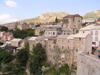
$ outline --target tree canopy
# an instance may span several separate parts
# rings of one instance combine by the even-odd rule
[[[12,54],[2,49],[0,49],[0,61],[5,64],[6,64],[13,60],[14,57],[11,55]]]
[[[37,43],[35,47],[33,47],[33,51],[32,55],[33,59],[31,61],[29,67],[30,65],[30,73],[32,74],[41,75],[41,70],[42,64],[45,60],[46,62],[46,54],[45,50],[39,42],[38,45]]]
[[[20,49],[22,50],[19,50],[16,56],[16,58],[18,62],[21,66],[26,66],[26,65],[28,58],[28,54],[26,50],[24,49]]]
[[[8,31],[8,28],[4,26],[1,26],[0,31]]]

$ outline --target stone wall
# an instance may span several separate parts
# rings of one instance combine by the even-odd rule
[[[78,59],[77,66],[77,75],[100,75],[100,60],[94,57],[95,56],[90,56],[85,54],[81,52],[77,54],[79,55],[78,56],[77,61]]]

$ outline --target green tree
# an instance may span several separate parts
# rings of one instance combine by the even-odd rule
[[[35,44],[37,45],[33,47],[33,51],[32,55],[33,59],[31,61],[29,67],[30,65],[30,73],[32,74],[41,75],[41,71],[42,63],[46,61],[46,54],[45,50],[39,42],[38,44]]]
[[[13,60],[15,58],[11,55],[12,54],[2,49],[0,49],[0,61],[5,64],[6,64]]]
[[[40,27],[40,24],[39,24],[37,25],[36,26],[36,27]]]
[[[56,24],[60,22],[59,21],[56,16],[55,22]]]
[[[27,40],[25,43],[25,47],[24,45],[26,52],[27,50],[28,56],[29,57],[30,56],[30,52],[29,43]]]
[[[26,50],[25,49],[21,49],[21,51],[20,49],[16,56],[16,58],[18,62],[20,65],[25,67],[28,60],[28,54]]]
[[[0,32],[1,31],[8,31],[8,28],[4,26],[1,26]]]

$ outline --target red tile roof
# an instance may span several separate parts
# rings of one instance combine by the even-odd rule
[[[78,14],[74,14],[76,15],[68,15],[63,18],[68,18],[79,17],[83,17]]]
[[[97,20],[97,22],[100,22],[100,20]]]

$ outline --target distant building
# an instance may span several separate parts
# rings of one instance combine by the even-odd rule
[[[75,27],[77,31],[78,30],[82,27],[82,16],[78,15],[80,14],[77,14],[73,15],[69,15],[62,18],[64,19],[60,20],[59,21],[61,22],[57,24],[60,25],[64,28],[70,27]],[[72,28],[72,29],[73,29],[74,28]]]
[[[40,32],[45,31],[45,28],[41,27],[37,27],[35,30],[35,35],[40,35]]]
[[[16,47],[20,47],[20,42],[21,44],[22,40],[23,39],[15,38],[11,40],[11,45]]]
[[[29,29],[29,25],[26,23],[21,23],[17,25],[17,28],[21,30]]]
[[[45,30],[45,36],[50,36],[48,37],[52,36],[56,36],[61,35],[62,31],[62,27],[60,26],[54,25],[50,25],[52,26],[47,26]]]
[[[9,32],[0,32],[0,39],[5,41],[10,40],[11,40],[15,37],[13,37],[13,33]]]
[[[29,23],[29,28],[34,29],[35,29],[35,24],[33,23]]]
[[[40,24],[40,27],[46,27],[51,25],[55,25],[55,23],[53,22],[47,22]]]
[[[97,21],[96,20],[96,18],[84,18],[82,21],[82,23],[84,23],[88,22],[89,23]]]

